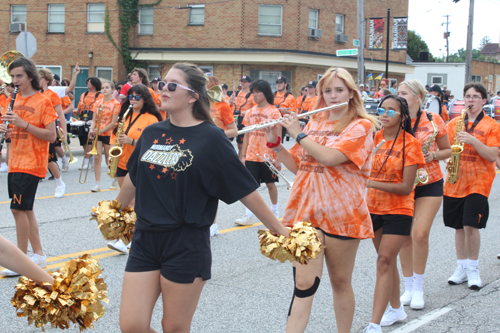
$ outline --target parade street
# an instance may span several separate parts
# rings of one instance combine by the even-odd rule
[[[231,332],[284,332],[294,285],[291,264],[273,261],[260,254],[257,230],[263,226],[256,220],[254,225],[249,227],[235,227],[234,220],[244,215],[244,206],[239,202],[231,205],[220,204],[217,218],[220,234],[210,239],[213,254],[212,277],[205,285],[192,324],[192,332],[211,333]],[[443,226],[441,209],[436,215],[430,237],[430,250],[424,287],[426,305],[423,310],[406,309],[408,317],[404,322],[383,328],[383,332],[420,332],[487,333],[500,331],[500,261],[496,258],[500,250],[500,181],[497,175],[489,198],[490,212],[487,228],[481,231],[480,270],[484,286],[479,292],[468,289],[466,284],[451,286],[446,282],[456,267],[454,232]],[[103,176],[101,193],[90,193],[94,183],[93,169],[89,171],[87,183],[81,186],[78,181],[83,151],[74,150],[78,163],[71,165],[69,171],[61,174],[67,187],[64,198],[54,198],[55,182],[47,179],[40,183],[34,208],[38,220],[43,248],[48,260],[48,269],[56,269],[72,258],[88,253],[99,259],[108,288],[109,304],[105,304],[106,312],[95,324],[95,332],[119,333],[119,312],[123,277],[127,256],[108,249],[95,221],[89,221],[92,206],[96,206],[100,200],[112,200],[118,195],[118,190],[108,190],[111,183],[109,177]],[[357,304],[351,332],[359,332],[370,323],[376,274],[376,254],[371,240],[363,240],[360,244],[352,280]],[[337,332],[332,302],[332,292],[326,267],[314,300],[311,317],[306,332]],[[29,325],[27,318],[17,318],[15,309],[10,303],[18,278],[0,278],[0,333],[42,332]],[[7,173],[0,173],[0,234],[16,244],[16,229],[7,190]],[[152,326],[161,332],[162,307],[160,298],[153,313]],[[281,180],[278,186],[280,214],[284,210],[288,194],[285,184]],[[261,186],[259,192],[269,204],[269,197],[266,186]],[[293,182],[293,175],[285,170],[286,177]],[[78,326],[73,325],[69,332],[79,332]],[[46,332],[57,332],[47,324]],[[294,143],[293,139],[284,145],[288,148]]]

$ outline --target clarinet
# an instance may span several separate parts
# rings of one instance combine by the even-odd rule
[[[18,86],[16,86],[11,97],[11,101],[8,107],[7,112],[12,112],[12,110],[18,90]],[[0,133],[0,153],[3,148],[3,145],[5,141],[6,133],[8,132],[4,132]],[[8,127],[10,123],[9,121],[4,121],[3,123]]]

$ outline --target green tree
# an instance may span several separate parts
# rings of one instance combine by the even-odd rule
[[[429,51],[428,45],[426,43],[421,37],[421,36],[414,31],[409,29],[408,34],[408,38],[407,53],[414,61],[418,61],[420,58],[420,52],[429,52],[429,61],[433,61],[434,57],[432,55]]]
[[[482,38],[480,42],[479,50],[482,50],[486,44],[490,43],[491,42],[491,38],[488,36],[486,36]]]

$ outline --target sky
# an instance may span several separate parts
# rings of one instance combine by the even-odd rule
[[[450,32],[449,44],[450,54],[457,52],[459,48],[466,48],[468,18],[470,0],[460,0],[457,4],[451,0],[409,0],[408,29],[416,31],[428,45],[431,53],[438,57],[446,55],[446,41],[442,35],[446,30],[446,24],[442,25],[446,20],[445,15],[450,15],[448,29]],[[475,0],[474,13],[473,47],[478,49],[481,39],[486,36],[489,36],[492,43],[499,43],[500,35],[500,0]]]

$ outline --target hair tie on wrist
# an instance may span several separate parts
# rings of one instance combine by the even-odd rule
[[[28,123],[25,129],[26,130],[27,130],[30,124],[31,123]]]
[[[281,151],[284,147],[282,144],[281,147],[279,149],[275,150],[273,148],[273,152],[277,153]]]
[[[274,143],[267,142],[266,145],[269,148],[275,148],[275,147],[279,146],[279,145],[281,142],[281,137],[278,137],[278,140]]]

